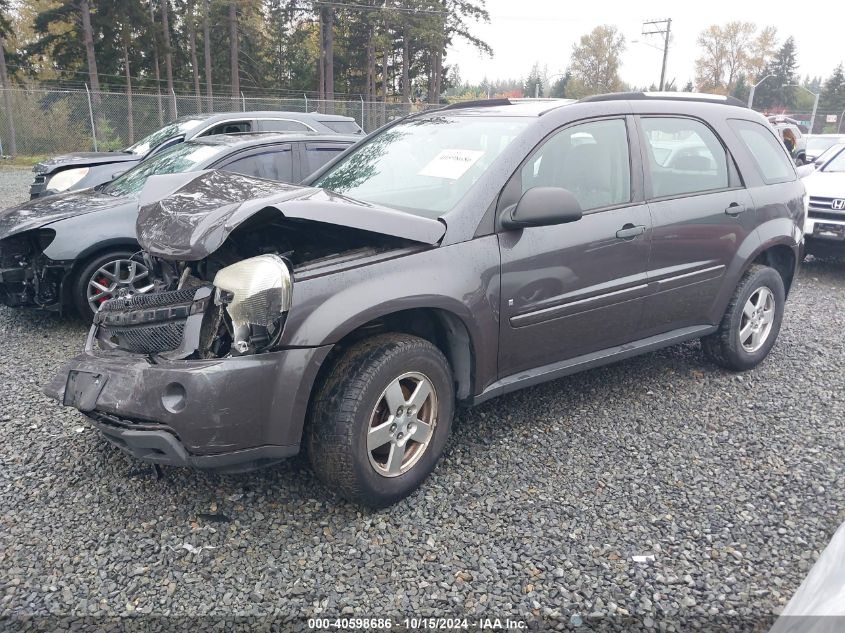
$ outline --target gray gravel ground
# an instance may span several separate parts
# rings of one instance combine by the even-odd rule
[[[29,196],[28,192],[29,186],[33,179],[31,168],[13,167],[4,166],[0,162],[0,209],[15,205],[25,201]]]
[[[393,508],[371,514],[343,502],[318,484],[300,459],[251,475],[224,476],[167,468],[162,480],[100,439],[79,414],[49,401],[39,389],[82,344],[87,327],[81,322],[0,308],[0,616],[63,616],[89,624],[119,614],[224,617],[275,614],[303,627],[309,616],[422,616],[525,618],[536,629],[587,627],[647,628],[697,619],[711,628],[753,630],[785,604],[845,516],[845,436],[843,432],[845,263],[814,261],[806,264],[790,299],[781,337],[770,358],[757,370],[736,376],[706,363],[697,343],[680,346],[513,394],[460,414],[444,461],[420,491]],[[633,562],[637,555],[654,555],[654,562]]]

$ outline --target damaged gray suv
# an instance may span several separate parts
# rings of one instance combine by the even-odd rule
[[[136,227],[148,266],[158,281],[152,293],[109,300],[98,311],[83,354],[73,359],[47,388],[49,394],[84,413],[107,439],[131,455],[153,463],[234,471],[268,465],[305,449],[317,476],[346,498],[372,507],[391,504],[411,493],[432,472],[445,447],[456,407],[477,404],[507,392],[699,337],[706,357],[731,370],[751,370],[767,356],[778,336],[786,297],[796,272],[807,200],[791,160],[764,118],[729,98],[640,93],[593,97],[577,102],[479,102],[418,114],[389,125],[338,157],[300,187],[217,171],[166,176],[173,195],[143,207]]]

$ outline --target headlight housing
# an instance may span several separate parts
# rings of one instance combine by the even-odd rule
[[[284,318],[290,307],[292,295],[292,276],[285,260],[278,256],[267,254],[243,260],[220,270],[216,275],[213,283],[216,288],[216,304],[224,306],[232,325],[232,349],[241,355],[267,346],[280,333]]]
[[[57,192],[64,192],[84,178],[89,172],[89,167],[82,167],[63,170],[51,177],[47,183],[47,190]]]

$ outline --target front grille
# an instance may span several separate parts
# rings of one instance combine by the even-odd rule
[[[104,335],[118,344],[121,349],[134,353],[161,353],[175,350],[180,347],[184,333],[185,325],[185,320],[180,320],[148,325],[122,326],[103,326]]]
[[[99,326],[98,338],[122,350],[133,353],[156,354],[178,350],[182,346],[188,318],[192,315],[204,313],[210,302],[211,286],[204,286],[166,292],[137,295],[132,297],[111,299],[101,306],[95,317],[95,321]]]
[[[838,198],[828,197],[824,197],[810,196],[809,207],[824,210],[832,210],[833,201],[840,199],[845,198],[845,195]]]
[[[147,309],[173,306],[180,304],[187,304],[193,301],[197,288],[186,288],[180,290],[165,292],[144,294],[140,294],[124,298],[115,298],[103,303],[100,310],[105,312],[116,311],[142,310]]]
[[[831,220],[841,222],[845,221],[845,211],[841,212],[825,212],[817,211],[811,208],[808,213],[808,217],[815,220]]]

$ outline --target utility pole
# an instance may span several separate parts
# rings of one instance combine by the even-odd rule
[[[672,18],[667,19],[649,20],[643,22],[643,26],[642,35],[662,35],[664,39],[662,64],[659,87],[659,91],[664,91],[667,60],[670,38]]]

